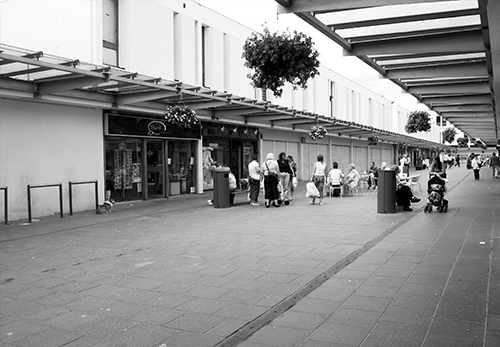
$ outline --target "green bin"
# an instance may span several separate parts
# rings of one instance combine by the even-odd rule
[[[377,213],[396,213],[396,170],[379,170],[378,173],[378,206]]]
[[[213,204],[214,208],[226,208],[230,207],[230,201],[229,178],[229,170],[215,170],[214,173],[214,179]]]

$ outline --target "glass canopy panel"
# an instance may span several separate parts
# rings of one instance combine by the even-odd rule
[[[461,1],[448,1],[427,3],[396,5],[377,7],[372,7],[361,9],[341,11],[337,11],[325,13],[319,13],[315,14],[316,18],[326,25],[333,25],[337,24],[371,20],[381,18],[396,18],[421,14],[428,14],[452,11],[460,10],[475,9],[479,8],[476,0],[463,0]]]

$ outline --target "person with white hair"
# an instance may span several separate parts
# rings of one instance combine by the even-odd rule
[[[357,186],[358,186],[360,178],[361,177],[359,172],[356,168],[354,163],[350,163],[352,164],[349,164],[350,170],[347,176],[346,183],[345,181],[345,186],[346,196],[352,196],[352,190]]]
[[[265,202],[266,208],[269,208],[271,204],[276,207],[280,207],[278,201],[280,197],[280,194],[278,189],[279,177],[280,172],[278,163],[275,159],[273,153],[268,153],[264,162],[261,166],[261,173],[263,173],[264,179],[264,188]]]

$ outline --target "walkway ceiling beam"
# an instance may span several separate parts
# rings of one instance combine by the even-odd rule
[[[408,89],[408,93],[420,95],[424,98],[426,94],[442,95],[449,94],[460,94],[465,93],[478,94],[482,94],[490,92],[490,88],[489,83],[483,82],[474,83],[470,83],[456,84],[449,84],[421,86],[409,87]]]
[[[448,105],[457,104],[461,105],[466,104],[480,104],[487,103],[491,104],[491,94],[480,94],[478,95],[458,95],[426,97],[423,98],[423,102],[428,105],[434,106],[435,105],[445,104]]]
[[[461,54],[484,51],[484,45],[481,30],[472,32],[460,33],[451,33],[431,35],[415,38],[398,38],[389,40],[364,43],[360,43],[353,45],[351,51],[344,51],[344,55],[351,55],[360,56],[384,54],[394,54],[419,53],[425,50],[432,51],[436,53],[448,53],[452,52],[456,54]]]
[[[423,78],[430,77],[435,78],[458,77],[472,77],[483,76],[487,79],[488,73],[486,65],[483,61],[482,63],[445,64],[432,66],[413,67],[407,68],[389,69],[386,67],[387,72],[386,77],[390,79]]]
[[[482,63],[486,65],[486,59],[483,57],[466,57],[462,54],[459,58],[450,58],[443,60],[438,59],[434,60],[428,59],[415,61],[411,59],[407,59],[403,58],[397,59],[397,63],[389,63],[391,62],[379,63],[386,71],[400,69],[419,68],[445,66],[456,64],[465,64]],[[473,55],[476,53],[472,52],[471,54]],[[453,55],[456,57],[458,55]]]
[[[472,124],[477,118],[481,118],[488,119],[493,122],[493,120],[491,117],[491,112],[462,112],[451,111],[447,112],[440,112],[444,117],[449,118],[458,118],[469,119]]]
[[[343,48],[348,51],[352,50],[351,44],[340,36],[333,30],[329,27],[325,25],[315,18],[312,14],[308,13],[297,13],[296,15],[303,20],[308,23],[326,36],[331,39],[338,44]]]
[[[481,112],[493,114],[493,107],[490,105],[447,105],[443,106],[434,106],[433,109],[434,111],[439,113],[444,112],[465,112],[470,113]]]
[[[489,78],[485,77],[459,77],[455,78],[439,78],[431,79],[433,78],[415,79],[406,79],[402,81],[409,87],[426,86],[435,85],[454,84],[454,85],[458,84],[473,83],[482,82],[489,83]]]
[[[354,36],[350,36],[346,35],[345,37],[351,44],[355,45],[364,43],[377,42],[381,42],[389,40],[402,39],[420,39],[421,37],[430,36],[441,34],[448,34],[459,33],[461,34],[465,32],[480,31],[481,29],[480,25],[472,25],[468,26],[436,29],[419,30],[400,32],[392,32],[380,34],[362,35]]]
[[[422,58],[426,58],[421,62],[441,62],[445,63],[453,60],[454,58],[445,58],[449,57],[457,56],[457,54],[453,52],[444,53],[440,52],[422,52],[420,53],[394,54],[371,55],[370,58],[377,62],[382,61],[390,61],[409,60],[409,61]],[[468,60],[480,60],[485,61],[484,52],[469,52]],[[386,66],[392,66],[392,63],[386,63]],[[446,60],[443,60],[444,57]]]
[[[329,23],[327,18],[322,19],[326,25],[334,27],[337,30],[358,28],[360,27],[375,26],[391,24],[415,22],[426,20],[442,19],[452,17],[459,17],[476,15],[479,13],[477,9],[466,9],[462,10],[438,12],[427,13],[405,16],[380,18],[338,23]]]
[[[334,0],[336,1],[328,0],[291,0],[289,1],[278,1],[278,13],[289,13],[312,12],[316,13],[340,11],[384,6],[408,4],[430,2],[436,2],[436,0]],[[439,0],[442,1],[453,1],[451,0]],[[289,6],[285,4],[289,2]]]

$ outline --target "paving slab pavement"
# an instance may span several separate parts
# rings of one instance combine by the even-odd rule
[[[449,170],[450,208],[447,213],[423,214],[423,201],[411,212],[377,214],[377,195],[371,191],[349,198],[326,198],[323,206],[309,206],[301,184],[291,205],[267,209],[263,206],[248,206],[244,193],[236,196],[236,205],[227,209],[215,209],[207,204],[210,195],[188,195],[167,200],[116,204],[111,215],[96,215],[91,211],[64,218],[49,217],[26,226],[21,220],[0,228],[0,346],[217,346],[457,346],[464,345],[498,346],[500,330],[500,282],[499,209],[500,181],[488,177],[489,170],[482,170],[483,180],[475,181],[464,167]],[[425,199],[425,192],[416,194]]]

